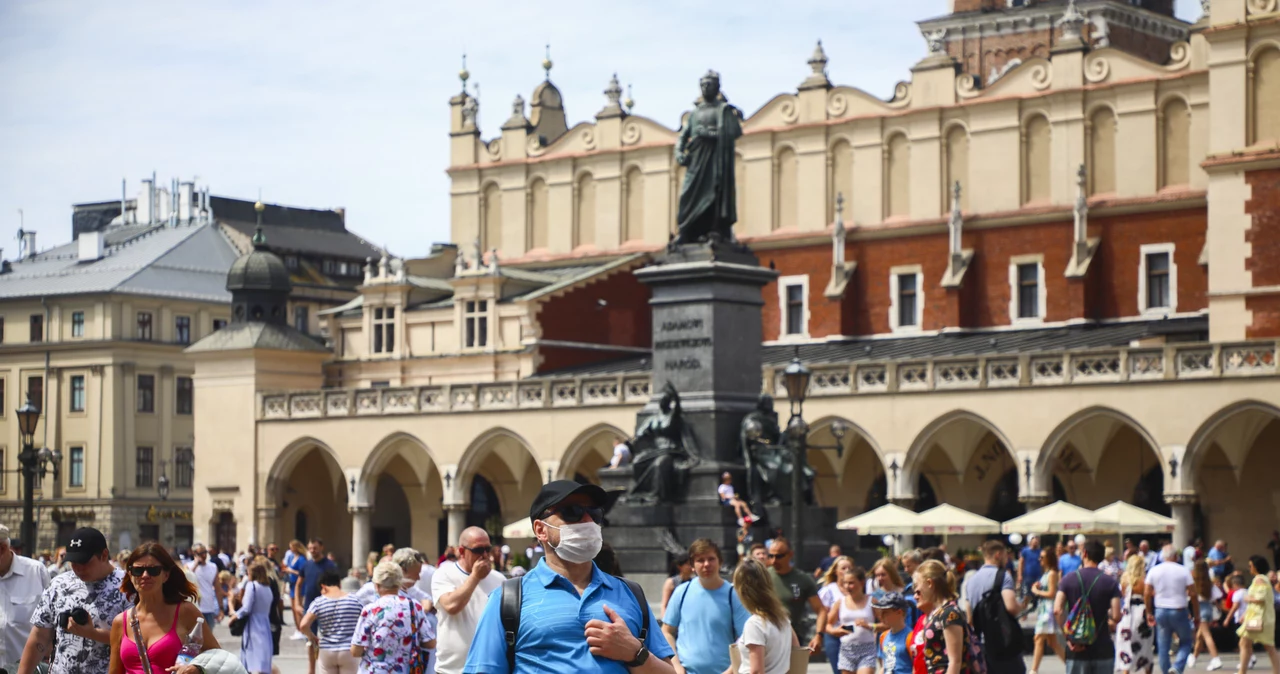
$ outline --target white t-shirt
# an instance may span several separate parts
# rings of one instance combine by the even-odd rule
[[[1189,544],[1184,550],[1182,554],[1183,565],[1189,568],[1194,567],[1196,556],[1196,548]]]
[[[202,566],[193,561],[188,567],[195,579],[199,595],[198,608],[203,613],[219,613],[219,608],[215,586],[218,574],[217,566],[211,561],[206,561]]]
[[[784,621],[781,626],[769,622],[759,615],[752,615],[745,624],[742,635],[737,641],[741,662],[738,672],[744,674],[751,674],[749,645],[764,645],[764,674],[787,674],[790,666],[791,652],[791,631],[790,624]]]
[[[1247,590],[1243,588],[1235,590],[1232,594],[1232,606],[1233,622],[1238,623],[1243,623],[1245,613],[1247,606]]]
[[[1188,604],[1187,588],[1193,585],[1193,579],[1187,568],[1179,564],[1160,564],[1149,571],[1146,577],[1146,583],[1152,586],[1155,597],[1155,609],[1185,609]]]
[[[450,614],[442,608],[438,607],[437,655],[437,671],[441,674],[460,674],[465,664],[469,648],[490,593],[502,585],[503,577],[501,573],[494,571],[479,582],[468,603],[457,614]],[[457,589],[465,583],[469,575],[456,564],[447,564],[439,567],[432,578],[431,595],[437,603],[444,595]]]
[[[720,484],[717,489],[719,496],[722,501],[731,501],[736,492],[733,486],[729,484]]]
[[[630,448],[626,443],[619,443],[614,446],[611,464],[616,467],[623,467],[630,463],[632,456]]]
[[[431,585],[434,575],[437,570],[435,566],[427,564],[423,564],[420,571],[419,579],[415,585],[416,588],[429,598],[431,597]]]
[[[843,593],[839,587],[837,582],[833,582],[825,585],[819,589],[818,596],[823,606],[828,608],[835,603],[843,598]]]

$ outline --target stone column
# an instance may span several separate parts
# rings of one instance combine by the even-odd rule
[[[1180,556],[1182,551],[1191,542],[1194,528],[1194,509],[1195,499],[1193,495],[1187,494],[1185,495],[1170,495],[1165,497],[1166,502],[1171,506],[1172,516],[1176,522],[1176,528],[1173,533],[1172,542]]]
[[[372,506],[354,506],[349,508],[352,521],[352,566],[356,566],[365,559],[371,547],[371,520]]]
[[[445,545],[457,545],[460,539],[461,532],[466,528],[466,520],[467,504],[453,504],[445,506],[448,519],[448,537]]]

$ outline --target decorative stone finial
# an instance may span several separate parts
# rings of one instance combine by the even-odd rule
[[[603,92],[607,100],[605,107],[596,115],[597,119],[616,117],[620,117],[626,114],[621,106],[620,101],[622,94],[622,90],[616,73],[614,73]]]
[[[461,81],[463,94],[466,93],[468,79],[470,78],[470,74],[466,66],[466,55],[464,51],[462,55],[462,67],[458,74]]]
[[[462,118],[462,124],[464,129],[473,129],[477,126],[478,120],[478,110],[479,106],[478,97],[479,84],[474,85],[477,92],[477,96],[471,96],[463,93],[464,99],[461,110]]]
[[[1202,12],[1201,20],[1206,20],[1210,17],[1212,0],[1200,0]]]
[[[491,248],[489,252],[489,259],[488,270],[490,274],[497,275],[499,270],[498,261],[498,248]]]
[[[545,79],[549,80],[549,74],[554,64],[550,57],[550,45],[547,43],[544,59],[542,60],[541,65],[545,73]]]
[[[263,229],[263,223],[262,216],[265,209],[265,205],[261,200],[261,194],[258,200],[254,205],[254,209],[256,214],[256,229],[251,241],[255,248],[263,248],[266,244],[266,238]]]
[[[525,105],[525,99],[518,93],[512,103],[512,113],[509,119],[502,126],[503,130],[511,129],[528,128],[529,122],[524,113]]]
[[[842,192],[838,192],[835,202],[835,226],[838,231],[844,229],[844,202],[845,200]]]
[[[1063,14],[1055,24],[1062,30],[1062,38],[1065,41],[1076,40],[1082,40],[1083,34],[1083,28],[1087,20],[1084,15],[1080,13],[1076,5],[1076,0],[1069,0],[1068,6]]]
[[[525,101],[521,95],[517,94],[514,99],[512,105],[512,116],[524,116]]]
[[[811,56],[807,63],[811,68],[812,72],[799,87],[802,90],[823,87],[829,87],[830,83],[827,77],[826,70],[828,59],[823,48],[821,40],[818,40]]]
[[[634,106],[634,100],[632,96],[632,90],[630,82],[627,86],[626,97],[623,101],[623,105],[626,109],[627,113],[630,114]]]
[[[374,269],[373,261],[371,257],[366,257],[364,268],[364,285],[369,285],[373,279]]]
[[[930,55],[941,55],[945,53],[945,49],[947,32],[947,28],[941,28],[933,31],[929,31],[924,33]]]

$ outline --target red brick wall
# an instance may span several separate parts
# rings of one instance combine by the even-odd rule
[[[1205,240],[1206,214],[1204,208],[1090,219],[1090,236],[1102,239],[1086,280],[1070,280],[1064,276],[1072,251],[1072,225],[1070,221],[966,231],[962,245],[976,251],[961,289],[949,292],[940,285],[947,266],[947,236],[940,233],[850,243],[846,258],[859,264],[842,300],[828,300],[822,293],[829,280],[831,257],[829,246],[824,244],[791,249],[762,251],[761,264],[774,263],[781,276],[810,274],[810,336],[817,337],[889,333],[889,270],[895,266],[920,265],[923,271],[923,330],[934,330],[946,327],[985,327],[1009,325],[1009,263],[1012,256],[1042,254],[1046,294],[1045,321],[1056,322],[1076,318],[1106,319],[1138,315],[1137,293],[1141,244],[1174,242],[1178,281],[1178,312],[1190,312],[1206,307],[1207,273],[1198,261]],[[763,288],[765,340],[779,339],[780,319],[777,283]],[[1273,234],[1280,240],[1280,222]]]
[[[1280,169],[1246,172],[1245,178],[1251,189],[1251,197],[1246,203],[1246,211],[1252,218],[1252,226],[1245,236],[1251,245],[1251,255],[1246,261],[1246,269],[1251,272],[1253,288],[1280,285]],[[1252,325],[1245,331],[1248,338],[1274,337],[1280,335],[1280,295],[1252,296],[1246,299],[1246,306],[1252,313]]]
[[[630,271],[617,272],[605,279],[567,292],[544,303],[537,317],[544,339],[639,347],[650,347],[652,339],[650,293],[648,287],[638,282]],[[544,347],[539,350],[544,359],[538,370],[543,371],[625,357],[625,353]],[[602,308],[597,302],[603,298],[608,304]]]

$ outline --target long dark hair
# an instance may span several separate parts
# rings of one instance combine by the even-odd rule
[[[137,560],[149,556],[158,561],[169,576],[162,586],[165,603],[176,605],[198,596],[198,590],[188,578],[185,572],[176,562],[164,546],[155,542],[145,542],[137,547],[128,555],[123,564],[125,575],[120,589],[131,602],[136,602],[138,593],[129,570]]]

